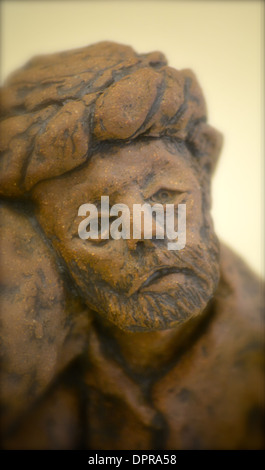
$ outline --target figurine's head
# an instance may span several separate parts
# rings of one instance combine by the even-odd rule
[[[210,214],[210,179],[220,148],[220,135],[206,123],[205,103],[200,89],[192,72],[174,70],[167,66],[164,57],[158,53],[138,55],[128,47],[110,43],[101,43],[79,50],[35,59],[13,77],[3,91],[2,99],[5,116],[1,129],[5,154],[2,163],[5,173],[2,184],[2,195],[12,197],[31,198],[36,206],[36,215],[44,231],[64,261],[83,298],[91,308],[121,328],[133,331],[170,328],[203,311],[215,291],[219,277],[218,244],[212,225]],[[180,251],[168,250],[168,240],[154,237],[137,239],[82,239],[78,236],[79,206],[90,202],[100,209],[101,196],[109,196],[110,207],[118,203],[125,204],[132,215],[134,204],[154,203],[167,204],[186,204],[186,246]]]

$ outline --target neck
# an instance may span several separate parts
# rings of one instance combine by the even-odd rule
[[[152,374],[176,361],[185,349],[191,346],[207,325],[213,311],[212,305],[208,305],[208,307],[198,316],[189,320],[179,326],[167,330],[147,332],[130,332],[124,331],[104,319],[104,320],[95,315],[94,318],[94,325],[102,344],[105,349],[108,356],[112,356],[118,361],[124,363],[125,361],[127,366],[133,373],[142,374]]]

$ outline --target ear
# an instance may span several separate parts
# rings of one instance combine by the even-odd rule
[[[192,133],[187,140],[187,144],[190,149],[192,153],[197,159],[202,169],[206,171],[209,175],[212,175],[216,167],[217,162],[220,154],[223,143],[223,135],[218,131],[212,127],[205,123],[201,123],[195,127]]]

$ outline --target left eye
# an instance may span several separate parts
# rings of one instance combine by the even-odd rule
[[[159,189],[156,193],[151,196],[151,201],[155,202],[166,203],[171,201],[175,199],[176,195],[181,194],[181,193],[182,192],[178,191],[163,189]]]

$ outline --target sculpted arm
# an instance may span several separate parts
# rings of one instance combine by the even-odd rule
[[[3,203],[0,208],[1,232],[1,370],[0,378],[1,382],[0,388],[2,409],[2,428],[8,433],[33,407],[49,389],[58,377],[84,349],[86,344],[89,319],[83,308],[75,298],[70,299],[67,289],[57,265],[54,254],[38,226],[27,214],[22,212],[12,203]]]

